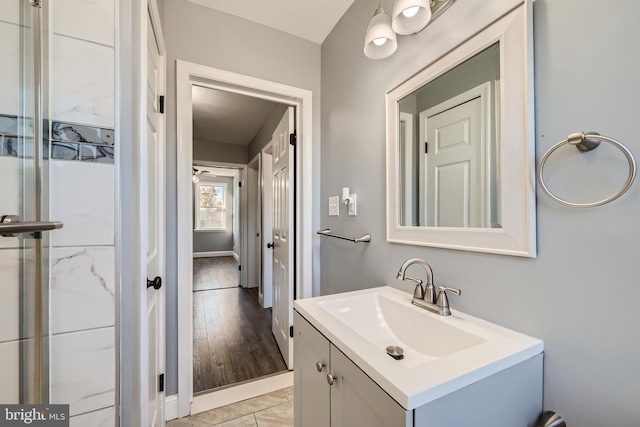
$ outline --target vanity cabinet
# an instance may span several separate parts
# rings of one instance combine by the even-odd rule
[[[384,427],[413,426],[413,411],[407,411],[395,401],[336,347],[296,311],[294,315],[295,344],[294,397],[294,418],[296,427]]]
[[[294,391],[294,427],[453,427],[483,425],[498,427],[531,426],[542,412],[543,353],[539,354],[462,387],[452,387],[448,393],[407,410],[386,392],[348,357],[298,312],[294,311],[295,350]]]

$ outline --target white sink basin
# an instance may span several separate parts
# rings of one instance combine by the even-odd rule
[[[295,309],[311,323],[401,405],[410,410],[429,402],[539,354],[544,350],[542,341],[459,312],[453,308],[451,316],[440,316],[411,304],[411,295],[390,287],[375,288],[296,301]],[[404,359],[396,360],[386,354],[386,346],[401,346],[404,351]]]
[[[484,342],[484,338],[465,331],[445,321],[445,316],[425,316],[424,310],[407,310],[407,305],[390,298],[378,292],[371,292],[364,294],[343,296],[345,297],[319,302],[319,306],[348,327],[379,348],[384,349],[391,345],[403,347],[405,357],[400,363],[408,367],[414,367],[433,360],[456,353]]]

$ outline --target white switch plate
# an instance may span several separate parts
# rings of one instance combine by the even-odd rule
[[[350,194],[350,198],[352,202],[348,205],[348,215],[351,216],[356,216],[357,214],[357,198],[356,194]]]
[[[334,197],[329,197],[329,216],[339,216],[339,211],[340,199],[339,195]]]

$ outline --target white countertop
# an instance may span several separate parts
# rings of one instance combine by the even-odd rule
[[[376,288],[299,300],[295,301],[295,309],[405,409],[411,410],[526,360],[542,352],[544,343],[540,340],[465,314],[452,308],[452,316],[441,316],[410,304],[411,295],[391,287],[385,286]],[[431,357],[402,343],[402,337],[386,345],[401,345],[405,350],[405,359],[397,361],[386,354],[385,347],[382,343],[396,338],[394,334],[379,334],[375,337],[365,337],[354,324],[340,320],[327,309],[328,305],[347,304],[353,300],[369,301],[377,298],[384,298],[407,307],[406,318],[415,323],[415,319],[423,319],[425,324],[407,324],[407,334],[424,334],[424,340],[437,341],[437,331],[430,334],[429,329],[442,325],[443,330],[449,330],[453,327],[479,338],[472,346],[443,356]],[[365,316],[360,316],[361,321],[368,321]],[[374,321],[385,321],[379,316]],[[419,317],[426,315],[430,318]],[[374,299],[371,294],[377,295]]]

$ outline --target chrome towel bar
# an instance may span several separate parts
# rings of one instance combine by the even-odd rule
[[[350,238],[332,234],[330,229],[325,229],[317,232],[317,234],[349,241],[357,243],[364,242],[370,242],[371,240],[371,235],[369,234],[368,233],[360,237],[356,238]]]
[[[537,177],[538,182],[543,192],[556,201],[566,206],[587,208],[600,206],[615,200],[624,194],[631,186],[637,174],[637,167],[635,159],[630,150],[622,143],[612,138],[600,135],[594,132],[586,133],[579,132],[569,135],[565,140],[561,141],[552,147],[544,154],[539,163]],[[574,203],[560,198],[551,192],[544,181],[543,174],[543,170],[546,162],[551,154],[563,145],[567,144],[574,145],[579,151],[584,152],[591,151],[599,146],[600,141],[605,141],[619,149],[626,156],[629,166],[629,175],[623,187],[616,193],[606,198],[599,201],[588,203]]]

